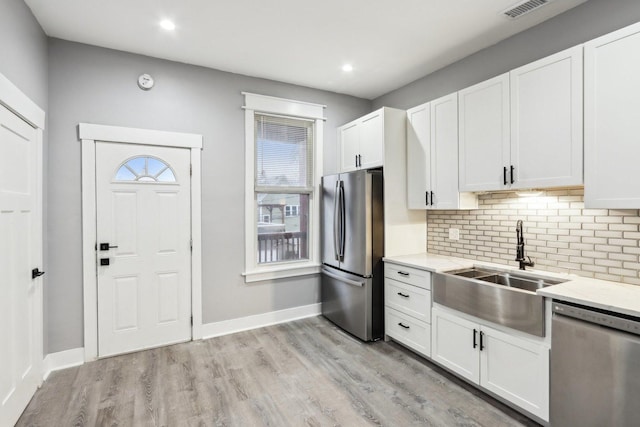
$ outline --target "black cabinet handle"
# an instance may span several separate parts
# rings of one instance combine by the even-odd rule
[[[355,155],[355,166],[357,169],[358,165],[358,155]]]
[[[411,327],[409,326],[404,325],[401,321],[400,323],[397,324],[403,328],[408,329]]]
[[[512,164],[510,167],[510,172],[511,184],[513,184],[515,182],[514,177],[514,167]]]
[[[483,351],[484,349],[484,332],[480,331],[480,351]]]
[[[409,273],[402,271],[397,271],[397,274],[399,274],[403,276],[409,276]]]
[[[401,293],[402,292],[398,292],[397,295],[398,295],[405,298],[409,298],[409,295]]]
[[[429,192],[431,193],[431,206],[433,206],[434,202],[434,193],[433,191]]]
[[[477,332],[479,332],[475,329],[473,329],[473,348],[475,349],[477,346]]]
[[[507,167],[505,167],[507,166],[503,167],[503,184],[506,185],[507,185]]]
[[[425,192],[426,196],[426,204],[428,207],[429,203],[429,191],[427,191]]]

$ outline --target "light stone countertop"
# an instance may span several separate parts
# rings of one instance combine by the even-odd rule
[[[640,286],[588,278],[572,275],[552,273],[541,270],[533,269],[527,271],[533,273],[567,280],[566,282],[556,285],[546,287],[537,291],[538,294],[543,296],[634,316],[640,316]],[[426,253],[408,255],[384,257],[383,260],[389,262],[433,272],[443,272],[475,266],[485,266],[507,271],[517,269],[499,264],[494,264],[468,259],[450,257]]]

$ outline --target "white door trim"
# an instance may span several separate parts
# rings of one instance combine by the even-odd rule
[[[98,336],[97,285],[95,247],[97,242],[96,229],[96,164],[95,159],[96,141],[103,141],[147,145],[190,148],[192,169],[191,196],[191,232],[193,241],[192,262],[192,313],[193,319],[192,340],[202,339],[202,263],[201,240],[201,161],[202,139],[201,135],[80,123],[79,128],[79,136],[82,141],[82,216],[83,258],[84,330],[84,347],[85,361],[96,360],[98,355]]]
[[[29,123],[33,127],[41,130],[45,130],[45,112],[30,99],[16,86],[7,79],[4,75],[0,73],[0,103]]]

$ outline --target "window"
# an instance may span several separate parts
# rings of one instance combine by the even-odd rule
[[[285,207],[285,216],[287,217],[298,216],[299,214],[299,205],[288,205],[286,206]]]
[[[130,159],[123,163],[117,171],[114,180],[121,182],[146,182],[169,183],[175,183],[176,179],[173,170],[163,161],[157,158],[149,156],[139,156]]]
[[[323,121],[321,117],[323,106],[245,93],[246,101],[246,129],[247,205],[246,223],[247,249],[245,278],[250,281],[318,272],[319,260],[319,203],[316,189],[321,175],[321,157]]]

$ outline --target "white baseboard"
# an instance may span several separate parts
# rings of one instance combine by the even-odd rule
[[[82,365],[84,362],[84,348],[76,348],[68,350],[49,354],[44,358],[43,365],[43,380],[47,379],[51,372],[76,366]]]
[[[202,325],[203,339],[206,339],[229,334],[258,328],[319,315],[321,312],[321,303],[314,304],[303,306],[277,311],[218,322],[205,324]]]

